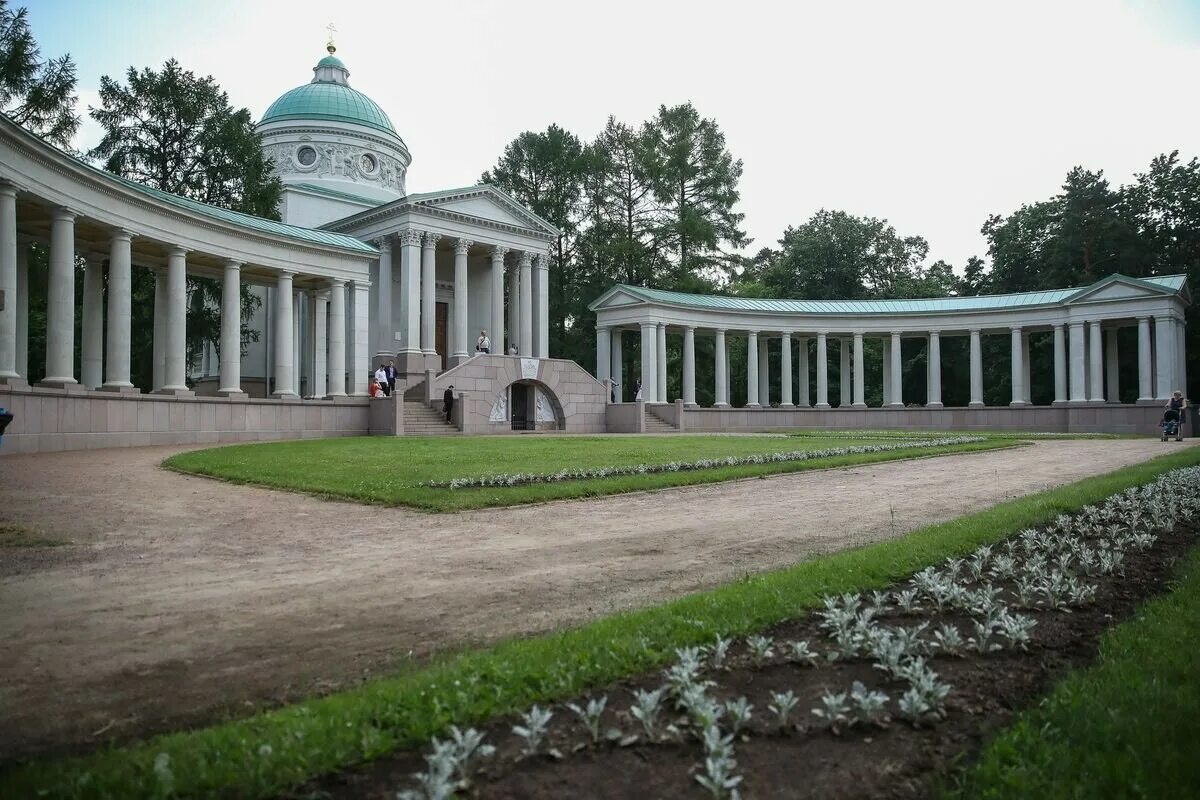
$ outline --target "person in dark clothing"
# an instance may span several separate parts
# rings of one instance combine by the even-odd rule
[[[395,391],[397,373],[394,365],[394,361],[389,361],[386,366],[385,371],[388,386],[387,395],[391,396]]]
[[[443,396],[443,401],[444,405],[443,410],[447,422],[451,422],[452,413],[454,402],[453,384],[445,389]]]

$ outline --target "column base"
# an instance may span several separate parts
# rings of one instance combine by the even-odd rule
[[[864,409],[868,407],[865,402],[853,403],[850,408],[859,409]]]
[[[129,383],[114,383],[112,384],[105,384],[97,388],[97,391],[108,392],[120,394],[141,394],[143,390]]]
[[[271,399],[293,402],[300,402],[301,398],[296,394],[292,392],[284,392],[282,393],[273,393],[270,395]]]
[[[830,409],[831,407],[829,403],[817,403],[815,406],[816,409],[822,409],[820,410]]]
[[[744,408],[750,408],[757,409],[762,407],[760,403],[754,402],[756,403],[747,403]]]
[[[968,408],[984,408],[985,404],[981,401],[972,401],[968,403]]]
[[[905,408],[904,403],[900,402],[888,402],[885,407],[890,408],[897,409],[901,409]]]
[[[1067,400],[1055,399],[1057,400],[1052,401],[1051,406],[1054,407],[1063,407],[1069,404]]]
[[[939,409],[944,408],[943,403],[939,402],[930,402],[925,404],[925,408],[930,409]]]
[[[219,389],[216,394],[219,396],[234,399],[244,399],[248,397],[247,393],[240,389]]]
[[[184,387],[183,388],[175,387],[164,387],[152,393],[157,395],[181,397],[195,397],[195,392]]]
[[[13,375],[11,376],[0,376],[0,386],[6,386],[10,388],[27,388],[29,385],[26,379],[18,375]]]
[[[778,407],[779,408],[784,409],[793,408],[795,404],[791,403],[785,403],[781,402]]]
[[[1021,400],[1019,401],[1011,401],[1009,404],[1010,407],[1024,407],[1030,404],[1025,401]]]
[[[1088,405],[1093,406],[1097,406],[1106,405],[1107,401],[1103,399],[1089,399],[1087,402]]]
[[[692,401],[690,402],[685,402],[684,405],[687,408],[694,408],[698,407],[698,403],[694,402],[696,401]]]
[[[1154,405],[1158,405],[1158,401],[1153,398],[1149,397],[1139,397],[1136,401],[1135,405],[1143,405],[1147,406]]]
[[[731,404],[723,402],[714,403],[713,408],[729,408]]]
[[[48,378],[34,384],[35,388],[57,389],[72,393],[86,393],[87,390],[74,379],[62,378]]]

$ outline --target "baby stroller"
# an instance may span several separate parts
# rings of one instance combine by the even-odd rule
[[[1183,437],[1182,432],[1182,415],[1180,410],[1176,409],[1167,409],[1160,424],[1162,432],[1161,441],[1165,442],[1170,437],[1174,437],[1176,441],[1182,441]]]

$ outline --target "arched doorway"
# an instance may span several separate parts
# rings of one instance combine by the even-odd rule
[[[513,382],[508,388],[508,404],[511,429],[515,431],[558,430],[562,428],[563,414],[558,400],[550,389],[540,382],[528,380]]]

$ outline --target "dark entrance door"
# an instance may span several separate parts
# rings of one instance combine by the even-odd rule
[[[438,302],[436,306],[435,323],[435,348],[441,359],[441,371],[447,369],[448,349],[448,303]]]
[[[519,384],[513,384],[510,389],[512,398],[511,405],[511,424],[512,430],[535,430],[534,421],[535,409],[531,400],[532,392],[532,386]]]

